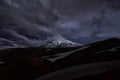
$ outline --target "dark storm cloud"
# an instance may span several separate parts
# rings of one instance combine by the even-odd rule
[[[120,22],[119,24],[120,18],[120,5],[119,7],[120,1],[118,0],[0,0],[0,49],[4,48],[17,47],[38,46],[44,43],[48,40],[54,38],[58,38],[63,36],[68,39],[73,40],[77,42],[81,42],[85,40],[81,39],[84,37],[88,37],[89,40],[92,36],[94,31],[99,30],[95,27],[96,25],[96,20],[101,22],[97,22],[101,24],[101,32],[98,34],[96,34],[96,37],[120,37]],[[104,16],[103,20],[100,16]]]
[[[43,1],[45,0],[35,0],[37,1],[31,0],[1,0],[0,7],[0,48],[18,47],[33,46],[40,45],[46,41],[48,39],[46,38],[52,37],[58,34],[54,31],[54,23],[58,20],[58,16],[56,15],[52,9],[52,8],[49,4],[51,3],[47,2]],[[54,34],[55,32],[56,34]]]
[[[94,25],[91,25],[94,23],[94,19],[99,20],[101,19],[101,16],[105,16],[104,17],[101,22],[102,22],[101,25],[101,33],[97,34],[96,37],[120,37],[120,26],[119,28],[120,24],[119,22],[120,20],[120,10],[115,8],[117,7],[118,9],[120,2],[119,4],[119,0],[109,0],[111,1],[107,0],[70,0],[68,4],[68,2],[67,0],[64,4],[59,4],[59,6],[61,5],[62,8],[59,8],[60,13],[62,14],[62,19],[56,24],[61,26],[59,28],[58,30],[62,35],[67,37],[68,38],[74,39],[75,38],[79,40],[80,40],[81,37],[93,37],[92,35],[93,31],[97,30],[96,29]],[[104,10],[104,14],[102,13]],[[109,6],[111,5],[112,7]],[[61,32],[62,30],[62,34]],[[115,6],[112,6],[113,5]]]

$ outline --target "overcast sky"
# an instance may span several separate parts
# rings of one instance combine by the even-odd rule
[[[63,3],[62,1],[59,5],[60,6],[59,11],[60,12],[62,17],[60,21],[59,20],[57,25],[60,24],[60,28],[61,30],[65,30],[65,35],[62,31],[63,36],[64,35],[70,36],[68,35],[75,37],[76,35],[76,38],[81,36],[85,37],[87,36],[91,36],[92,32],[92,31],[97,28],[93,28],[95,27],[90,25],[92,24],[94,18],[95,18],[99,19],[102,15],[101,13],[105,8],[105,14],[104,14],[105,16],[101,24],[101,30],[102,32],[96,36],[103,37],[119,37],[120,35],[120,22],[119,24],[120,18],[120,10],[115,8],[113,7],[115,6],[111,7],[109,5],[113,6],[108,2],[102,2],[106,0],[67,0]],[[119,7],[118,5],[117,7]]]
[[[43,44],[46,41],[51,39],[52,40],[56,38],[63,37],[72,41],[82,43],[88,43],[92,41],[97,41],[95,40],[100,39],[114,37],[120,37],[120,1],[118,0],[1,0],[0,3],[0,48],[7,47],[11,47],[11,46],[15,47],[26,46],[34,46]]]

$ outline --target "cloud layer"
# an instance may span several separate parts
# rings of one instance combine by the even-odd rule
[[[120,37],[120,22],[119,24],[120,18],[120,6],[117,4],[120,4],[119,0],[102,0],[104,1],[98,0],[62,0],[64,1],[58,0],[1,0],[0,3],[0,49],[10,48],[15,47],[19,47],[38,46],[43,44],[48,40],[57,37],[63,37],[76,42],[81,42],[85,40],[83,39],[88,40],[85,42],[88,42],[92,37],[103,38],[116,37]],[[102,32],[96,33],[96,35],[95,36],[91,35],[95,32],[98,31],[98,24],[100,24],[100,31]],[[92,39],[95,40],[95,39],[96,38]]]
[[[43,44],[47,39],[49,37],[55,36],[57,33],[55,32],[54,27],[54,24],[58,19],[57,13],[56,15],[53,10],[54,10],[51,6],[47,6],[51,3],[49,2],[45,2],[42,0],[35,0],[37,1],[31,0],[1,0],[0,3],[0,48],[13,47],[17,47],[34,46]]]
[[[98,37],[105,38],[116,37],[120,37],[120,22],[119,24],[120,18],[120,6],[117,4],[120,4],[120,1],[118,0],[70,0],[66,0],[63,4],[59,4],[59,10],[62,15],[61,21],[60,19],[57,24],[58,26],[59,24],[59,28],[57,28],[60,33],[61,34],[66,37],[72,40],[75,39],[79,42],[81,41],[81,38],[85,37]],[[92,34],[96,31],[98,31],[98,26],[100,26],[100,31],[102,31],[98,33],[94,36]]]

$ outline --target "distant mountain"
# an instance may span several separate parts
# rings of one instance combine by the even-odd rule
[[[48,48],[53,48],[57,47],[61,48],[70,47],[77,47],[82,46],[82,44],[76,43],[73,42],[63,38],[58,38],[60,39],[56,39],[47,41],[47,42],[44,46]]]

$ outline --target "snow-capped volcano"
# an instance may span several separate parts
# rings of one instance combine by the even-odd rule
[[[55,47],[74,47],[83,46],[81,44],[75,43],[66,39],[62,38],[64,37],[58,37],[60,38],[51,39],[53,40],[48,40],[45,46],[46,47],[54,48]]]

